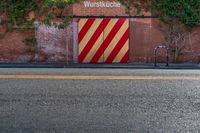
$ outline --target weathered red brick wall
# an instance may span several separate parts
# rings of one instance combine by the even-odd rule
[[[146,18],[142,19],[130,19],[130,62],[136,62],[147,63],[151,63],[153,60],[153,54],[154,48],[165,43],[165,37],[162,31],[161,30],[162,27],[159,26],[159,21],[158,19],[150,18]],[[166,52],[162,50],[160,50],[158,51],[159,61],[164,62],[166,58],[165,59]]]
[[[159,20],[157,19],[146,18],[142,19],[130,19],[130,62],[136,62],[149,63],[153,61],[152,56],[153,58],[153,49],[160,44],[161,44],[166,41],[164,41],[164,37],[159,29],[158,22],[159,24]]]
[[[159,45],[166,44],[165,37],[165,35],[163,31],[163,27],[160,24],[158,19],[130,19],[130,62],[137,62],[148,63],[153,62],[153,51],[155,47]],[[193,29],[193,30],[185,39],[179,46],[183,47],[182,48],[179,57],[177,61],[179,63],[200,63],[200,27],[197,27]],[[158,61],[161,62],[165,62],[166,60],[166,51],[162,49],[159,49],[157,55],[158,53]],[[170,51],[170,62],[174,62],[174,52]]]
[[[38,61],[41,63],[58,63],[63,64],[72,63],[73,61],[73,25],[72,23],[64,29],[59,29],[52,26],[53,27],[49,27],[42,24],[43,25],[39,25],[36,31],[36,36],[38,45],[38,54],[37,52],[38,57]],[[57,19],[57,24],[58,24],[63,20]]]
[[[153,62],[153,51],[156,46],[166,44],[164,31],[162,25],[161,27],[158,19],[130,19],[130,62],[137,62],[148,63]],[[179,63],[199,63],[200,61],[200,27],[196,27],[192,32],[188,34],[183,42],[179,57],[177,61]],[[166,51],[162,49],[159,49],[157,54],[158,56],[158,61],[161,62],[165,62],[166,60]],[[174,62],[174,52],[170,51],[170,62]]]
[[[196,63],[200,63],[200,27],[195,27],[197,28],[194,28],[192,32],[187,35],[186,38],[181,45],[182,49],[181,50],[180,55],[178,59],[179,62],[183,62]]]
[[[15,30],[11,32],[5,33],[5,27],[0,25],[0,62],[5,63],[5,62],[12,63],[18,62],[19,63],[27,63],[36,61],[40,63],[74,63],[74,55],[77,50],[74,46],[75,44],[74,36],[76,28],[74,29],[73,24],[70,24],[67,29],[60,30],[42,25],[35,32],[21,31]],[[149,63],[153,61],[153,49],[157,46],[165,42],[164,35],[161,29],[164,28],[159,25],[159,19],[143,18],[130,18],[130,51],[129,55],[130,59],[130,62],[140,63]],[[178,62],[191,63],[200,63],[200,27],[197,27],[189,34],[183,42],[183,46]],[[126,16],[125,10],[126,6],[122,6],[119,8],[85,8],[82,2],[69,7],[71,12],[67,12],[67,9],[65,9],[67,13],[72,14],[73,10],[73,15],[82,16],[92,15],[97,16]],[[23,40],[27,37],[36,34],[37,42],[38,42],[37,51],[34,53],[27,51],[28,47],[24,44]],[[160,50],[158,53],[160,63],[165,61],[164,51]],[[171,53],[170,61],[173,62],[173,53]],[[150,13],[142,13],[145,15],[150,15]],[[97,0],[90,0],[93,1],[99,1]],[[66,35],[66,30],[67,31],[67,38]],[[68,52],[67,49],[67,44],[68,46]],[[134,11],[131,12],[134,14]]]
[[[66,62],[66,29],[59,30],[59,29],[53,27],[49,27],[44,25],[40,25],[37,29],[36,31],[36,35],[38,46],[38,58],[40,62],[45,63],[62,63]]]
[[[24,44],[23,40],[27,37],[34,34],[34,32],[30,31],[20,31],[14,30],[14,31],[6,33],[4,31],[1,35],[0,40],[0,63],[26,63],[33,62],[34,60],[34,53],[30,52],[28,46]]]

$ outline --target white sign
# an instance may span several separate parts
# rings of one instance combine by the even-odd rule
[[[88,1],[84,1],[84,5],[86,8],[90,8],[88,7],[93,8],[117,8],[121,6],[121,3],[119,2],[112,1],[114,2],[106,1],[107,2],[103,1],[95,2]]]

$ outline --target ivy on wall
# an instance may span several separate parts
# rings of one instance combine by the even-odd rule
[[[43,22],[45,24],[49,26],[53,26],[57,28],[62,29],[66,27],[69,23],[69,17],[64,18],[64,21],[61,23],[52,23],[52,19],[56,18],[58,14],[54,13],[58,10],[64,11],[66,5],[71,4],[72,4],[79,1],[77,0],[0,0],[0,26],[2,25],[6,27],[6,32],[0,33],[0,34],[3,38],[5,34],[13,29],[22,29],[26,31],[29,29],[34,30],[34,22],[37,21]],[[27,47],[26,52],[30,53],[34,53],[37,52],[37,43],[36,39],[34,35],[33,35],[26,37],[22,40]],[[62,12],[58,15],[62,16]]]
[[[154,13],[155,14],[159,16],[162,22],[167,23],[169,23],[172,19],[176,19],[177,20],[186,26],[186,27],[191,28],[195,26],[200,25],[200,0],[152,0],[152,10]]]
[[[168,44],[172,46],[175,52],[175,61],[178,56],[181,49],[180,45],[184,38],[191,29],[196,26],[200,26],[200,0],[119,0],[122,4],[126,6],[126,13],[131,14],[132,9],[136,9],[136,15],[140,14],[142,10],[151,11],[154,16],[158,16],[160,19],[160,21],[168,27],[166,31],[164,31],[166,34],[166,40]],[[0,25],[5,25],[8,32],[14,28],[34,28],[33,24],[35,20],[38,20],[49,26],[53,26],[59,28],[65,28],[69,23],[70,17],[65,17],[63,23],[52,23],[51,20],[57,17],[62,17],[62,15],[66,5],[72,4],[80,1],[78,0],[0,0]],[[30,46],[29,43],[34,43],[33,39],[28,38],[25,42]],[[59,13],[55,12],[59,11]]]
[[[152,0],[152,12],[160,18],[161,22],[167,26],[168,27],[164,30],[165,38],[167,44],[170,48],[174,54],[174,62],[177,62],[185,43],[184,42],[186,37],[190,36],[193,27],[200,26],[200,0]]]
[[[0,11],[2,15],[3,13],[4,18],[1,18],[1,21],[5,23],[0,23],[2,24],[7,23],[9,29],[15,28],[23,25],[24,26],[31,26],[32,24],[31,22],[26,20],[26,17],[28,13],[29,12],[37,9],[37,1],[33,0],[1,0],[0,3]]]
[[[80,0],[1,0],[0,3],[0,16],[4,16],[2,17],[0,17],[0,25],[7,23],[7,29],[10,30],[14,28],[33,28],[33,23],[35,20],[36,19],[42,19],[43,22],[48,25],[51,25],[51,19],[53,19],[57,17],[54,15],[54,11],[60,9],[64,9],[66,4],[72,4],[79,1]],[[67,23],[68,18],[65,18],[65,22],[59,25],[53,24],[59,28],[62,28],[69,23]],[[34,12],[32,20],[28,18],[30,13],[30,12]]]
[[[31,27],[36,18],[42,18],[43,23],[49,25],[53,24],[51,22],[52,19],[56,18],[55,11],[60,9],[63,10],[67,4],[72,4],[80,1],[78,0],[1,0],[0,3],[0,16],[4,16],[5,17],[0,17],[0,25],[5,24],[6,22],[8,29],[10,29],[20,27]],[[200,24],[200,0],[119,0],[121,3],[127,7],[125,12],[130,13],[132,8],[136,8],[137,9],[137,13],[136,15],[140,13],[142,9],[142,8],[146,10],[147,11],[151,10],[156,16],[160,17],[161,22],[168,23],[172,20],[170,19],[175,19],[186,26],[187,27],[191,28]],[[56,25],[55,23],[52,25],[59,27],[57,28],[62,28],[66,26],[69,18],[65,18],[65,19],[64,23],[60,25]],[[35,14],[34,19],[27,19],[28,16],[31,11],[34,11]],[[60,15],[61,17],[62,15],[62,10]]]
[[[151,11],[152,15],[157,17],[160,18],[161,25],[165,26],[162,30],[165,38],[165,42],[162,42],[170,48],[171,52],[174,56],[173,61],[177,62],[180,55],[181,55],[181,50],[186,46],[183,46],[187,43],[183,43],[189,35],[190,36],[192,29],[197,26],[200,26],[200,0],[120,0],[122,4],[126,5],[126,11],[128,14],[132,14],[129,12],[133,9],[131,8],[135,8],[138,10],[137,11],[136,15],[140,14],[141,11],[145,9],[145,11]]]
[[[150,11],[152,12],[154,16],[158,16],[162,22],[166,24],[170,22],[173,18],[175,21],[175,19],[184,25],[189,28],[200,25],[200,0],[119,0],[122,4],[126,6],[126,12],[129,14],[133,7],[137,9],[137,13],[135,15],[139,14],[142,10],[143,9],[145,9],[145,11]]]
[[[124,11],[128,14],[132,14],[130,12],[134,7],[136,10],[136,11],[135,15],[139,15],[141,13],[142,9],[146,9],[145,10],[147,13],[151,8],[150,9],[151,5],[151,0],[119,0],[121,3],[122,4],[126,7],[126,11]]]

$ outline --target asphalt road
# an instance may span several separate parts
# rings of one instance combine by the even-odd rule
[[[200,132],[200,71],[196,70],[168,70],[118,69],[32,69],[0,69],[0,133],[155,133],[177,133],[181,132],[186,133],[196,133]],[[29,79],[18,77],[20,75],[29,75]],[[81,79],[80,76],[91,76],[92,78]],[[51,76],[61,76],[56,79],[46,77]],[[71,79],[61,78],[62,75],[68,77],[73,76]],[[8,75],[16,75],[16,77],[9,78]],[[95,76],[101,76],[101,79],[95,79]],[[113,77],[119,77],[120,75],[122,78],[117,80]],[[43,76],[39,80],[36,75]],[[130,77],[140,77],[136,79]],[[128,76],[129,79],[123,79]],[[108,78],[110,75],[113,78]],[[154,78],[159,76],[159,79]]]

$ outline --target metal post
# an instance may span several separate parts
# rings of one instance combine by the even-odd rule
[[[155,48],[154,51],[154,65],[156,68],[157,64],[157,48]]]
[[[38,42],[37,42],[37,46],[35,46],[36,47],[36,53],[35,53],[35,57],[34,57],[35,59],[34,60],[36,60],[34,61],[35,63],[39,63],[40,60],[40,54],[39,51],[40,49],[39,48],[41,48],[38,46]],[[34,22],[34,26],[35,26],[35,36],[37,38],[38,30],[41,24],[40,22]],[[37,40],[38,41],[38,40]]]
[[[78,20],[75,19],[73,22],[73,63],[76,63],[77,65],[78,61],[78,52],[79,54],[78,49]]]
[[[170,66],[169,65],[169,48],[167,48],[167,62],[166,67]]]
[[[66,60],[68,62],[66,62],[68,66],[69,62],[69,51],[68,38],[68,25],[66,28]]]

